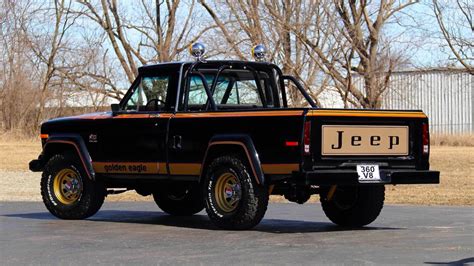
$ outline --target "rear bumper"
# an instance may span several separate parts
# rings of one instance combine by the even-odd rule
[[[353,170],[336,170],[333,169],[329,170],[318,170],[309,172],[295,173],[295,178],[300,180],[309,185],[351,185],[372,184],[374,183],[360,183],[358,180],[358,175],[355,169]],[[380,169],[381,182],[376,183],[389,184],[439,184],[440,171],[422,170],[390,169]]]

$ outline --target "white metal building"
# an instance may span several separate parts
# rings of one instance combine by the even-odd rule
[[[401,71],[393,72],[392,74],[389,88],[383,97],[383,109],[408,110],[423,110],[428,116],[430,120],[430,130],[432,133],[453,134],[472,134],[474,131],[474,75],[469,74],[465,69],[453,69],[439,68],[437,69],[432,69]],[[363,78],[355,78],[355,85],[360,88],[363,88],[364,84]],[[338,103],[327,105],[342,108],[343,104],[339,96]]]
[[[456,69],[431,69],[427,70],[403,71],[393,73],[391,80],[391,86],[384,98],[383,107],[386,109],[421,109],[429,116],[430,122],[431,132],[452,134],[457,133],[472,133],[474,128],[474,117],[473,113],[474,97],[473,93],[474,87],[474,76],[464,70]]]

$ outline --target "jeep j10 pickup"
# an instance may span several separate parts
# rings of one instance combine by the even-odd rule
[[[241,61],[198,61],[192,62],[165,63],[140,67],[138,76],[119,104],[112,104],[112,111],[53,119],[43,123],[41,127],[42,152],[37,159],[30,162],[31,171],[42,171],[41,192],[45,206],[55,216],[65,219],[82,219],[96,214],[107,195],[133,189],[142,196],[152,195],[159,208],[168,214],[182,216],[196,214],[205,208],[210,220],[219,227],[227,229],[248,229],[258,224],[265,214],[270,195],[282,195],[291,202],[304,203],[314,194],[319,194],[323,211],[333,223],[344,226],[364,226],[375,220],[384,205],[384,185],[405,184],[439,184],[439,172],[429,170],[429,138],[428,119],[422,111],[349,110],[318,108],[305,90],[295,78],[284,75],[276,65],[265,62]],[[308,108],[290,108],[289,88],[293,89],[307,102]]]

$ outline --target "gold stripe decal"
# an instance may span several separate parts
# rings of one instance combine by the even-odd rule
[[[139,113],[121,114],[113,117],[107,114],[80,116],[76,118],[81,119],[116,119],[157,118],[208,118],[231,117],[258,117],[291,116],[299,116],[303,115],[303,110],[281,110],[275,109],[270,111],[253,111],[245,112],[239,111],[235,112],[216,112],[176,113],[178,114],[165,113],[147,114]],[[412,112],[384,111],[362,110],[356,110],[342,109],[340,110],[311,110],[308,112],[308,116],[334,116],[357,117],[394,117],[417,118],[426,118],[426,115],[422,112]]]
[[[195,113],[177,113],[174,118],[208,118],[231,117],[258,117],[281,116],[301,116],[304,112],[300,110],[276,110],[272,111],[263,111],[241,112],[217,112]]]
[[[166,162],[93,162],[93,168],[96,173],[111,174],[167,174],[166,166]],[[201,172],[201,164],[197,163],[170,163],[169,166],[171,175],[189,175],[198,176]],[[262,164],[262,169],[265,174],[290,174],[294,171],[299,171],[299,164]]]
[[[171,163],[169,164],[170,168],[170,171],[171,175],[200,175],[201,169],[201,164],[197,163]]]
[[[164,162],[93,162],[93,167],[96,173],[117,174],[167,174],[166,163]],[[197,163],[170,163],[170,171],[172,175],[200,175],[201,168],[201,164]]]
[[[156,162],[151,162],[153,163],[147,162],[94,162],[93,165],[94,170],[96,173],[117,174],[156,174],[160,173],[160,163]]]
[[[177,113],[176,115],[169,113],[164,113],[148,114],[140,113],[120,114],[116,116],[111,116],[107,114],[92,115],[84,116],[79,116],[78,119],[88,119],[92,120],[101,119],[137,119],[160,118],[204,118],[237,117],[268,117],[291,116],[299,116],[303,115],[303,110],[279,110],[275,109],[270,111],[254,111],[244,112],[240,111],[236,112],[223,112],[181,113]]]
[[[299,165],[297,164],[262,164],[262,168],[265,174],[290,174],[294,171],[298,171],[299,169]]]
[[[360,110],[313,110],[308,113],[308,116],[333,116],[356,117],[392,117],[415,118],[426,118],[425,114],[421,112],[408,112],[386,111],[382,111]]]

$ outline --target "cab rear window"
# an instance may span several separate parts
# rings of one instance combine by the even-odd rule
[[[251,71],[245,70],[228,70],[222,72],[219,76],[212,93],[215,102],[219,109],[227,109],[247,107],[252,108],[259,107],[263,107],[265,102],[267,107],[274,107],[272,90],[268,75],[264,72],[258,72],[258,82],[256,77]],[[208,99],[202,79],[199,75],[192,75],[188,92],[188,109],[201,109],[208,103]],[[205,80],[210,90],[212,90],[212,85],[216,76],[213,72],[204,74]]]

